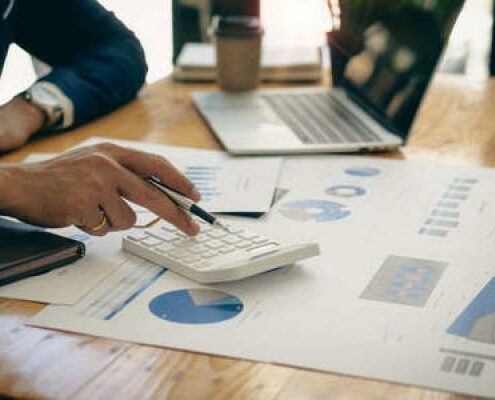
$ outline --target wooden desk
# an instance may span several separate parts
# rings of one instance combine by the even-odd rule
[[[24,398],[69,399],[210,399],[335,399],[466,399],[466,397],[405,386],[279,366],[195,354],[27,327],[22,324],[44,306],[38,304],[9,300],[0,300],[0,394]],[[391,153],[381,156],[478,165],[495,165],[495,80],[481,83],[470,83],[460,78],[440,76],[435,81],[422,108],[409,144],[399,152]],[[180,85],[163,81],[146,88],[139,99],[115,113],[87,126],[66,134],[36,140],[21,150],[0,158],[0,162],[20,161],[31,152],[57,152],[62,151],[84,139],[94,135],[205,148],[220,148],[194,109],[189,96],[191,90],[204,87],[199,85]]]

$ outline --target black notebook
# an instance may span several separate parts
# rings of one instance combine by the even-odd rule
[[[68,264],[84,256],[85,250],[84,244],[78,241],[60,236],[47,232],[39,228],[5,219],[0,217],[0,285],[13,282],[23,278],[43,273]]]

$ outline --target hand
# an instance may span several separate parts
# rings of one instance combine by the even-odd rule
[[[51,227],[62,227],[74,224],[80,227],[89,234],[104,236],[107,232],[131,228],[136,223],[136,215],[123,198],[143,206],[174,225],[188,235],[196,235],[200,228],[185,211],[179,208],[160,191],[144,181],[141,177],[156,176],[165,184],[195,201],[199,200],[200,196],[190,181],[162,157],[109,144],[100,144],[93,146],[74,150],[49,161],[37,163],[0,166],[0,214],[13,216],[29,223]],[[96,232],[92,229],[100,224],[102,213],[106,216],[108,223]]]
[[[20,97],[16,97],[8,103],[0,107],[0,152],[14,149],[25,144],[32,135],[41,129],[44,123],[45,117],[42,111],[38,109]]]

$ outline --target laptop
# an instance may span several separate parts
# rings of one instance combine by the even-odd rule
[[[328,35],[331,63],[331,87],[321,88],[307,87],[259,90],[241,93],[211,92],[193,92],[193,101],[227,151],[233,154],[273,154],[383,151],[397,148],[405,143],[419,107],[462,5],[463,1],[441,2],[353,1],[330,1],[334,29]]]

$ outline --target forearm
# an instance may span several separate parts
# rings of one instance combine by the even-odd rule
[[[103,42],[91,49],[81,54],[69,65],[54,66],[52,72],[42,80],[56,86],[72,101],[74,113],[73,120],[73,126],[77,126],[112,111],[135,98],[136,94],[143,84],[147,68],[141,47],[135,38],[128,36],[123,36],[107,42]]]
[[[45,116],[43,112],[20,97],[16,97],[0,108],[0,120],[3,126],[9,125],[11,128],[30,135],[38,131],[44,124]]]
[[[29,138],[33,134],[39,130],[44,125],[45,117],[44,113],[18,96],[0,108],[0,151],[10,150],[23,145]]]
[[[14,216],[12,212],[16,207],[20,200],[21,195],[19,189],[20,179],[19,181],[20,169],[14,164],[5,164],[0,166],[0,215]]]
[[[134,98],[144,81],[147,69],[142,48],[134,34],[126,28],[124,24],[94,0],[48,0],[40,2],[39,0],[19,0],[19,28],[16,42],[30,53],[52,67],[52,72],[41,80],[54,84],[72,103],[74,124],[62,126],[66,128],[81,124],[111,111]]]

